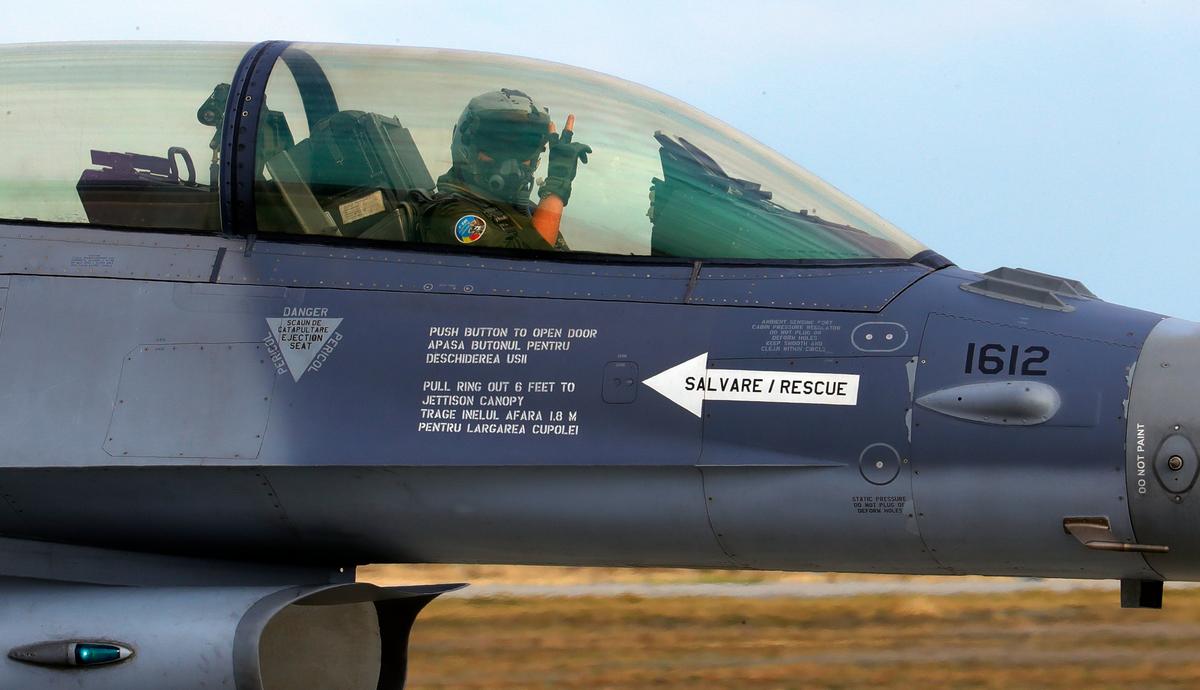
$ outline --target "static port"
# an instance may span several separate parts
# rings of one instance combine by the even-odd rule
[[[1184,462],[1181,456],[1177,455],[1171,455],[1167,462],[1168,468],[1173,471],[1178,471],[1183,468]]]

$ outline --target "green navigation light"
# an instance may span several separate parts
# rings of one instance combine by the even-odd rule
[[[76,643],[74,653],[75,665],[84,666],[103,664],[118,661],[124,657],[122,648],[116,645],[97,643]]]
[[[134,655],[134,650],[125,644],[112,641],[52,640],[15,647],[9,651],[8,657],[20,662],[44,666],[64,668],[75,667],[91,667],[120,662],[128,659]]]

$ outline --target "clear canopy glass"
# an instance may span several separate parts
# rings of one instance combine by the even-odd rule
[[[0,46],[0,202],[0,218],[172,229],[215,231],[220,228],[216,192],[210,187],[214,139],[220,122],[202,123],[203,106],[219,84],[228,84],[249,45],[200,43],[82,43]]]
[[[908,259],[926,248],[877,215],[777,153],[709,116],[652,90],[595,72],[521,58],[454,51],[294,43],[277,62],[267,83],[255,146],[235,155],[254,155],[257,231],[362,240],[580,252],[707,259]],[[208,231],[221,227],[216,185],[221,126],[228,89],[247,44],[53,44],[0,47],[0,218]]]

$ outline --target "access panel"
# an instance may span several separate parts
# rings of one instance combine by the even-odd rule
[[[1098,339],[1075,337],[1031,327],[1010,326],[966,317],[936,314],[929,317],[917,370],[913,427],[913,481],[921,530],[939,563],[952,571],[1002,575],[1035,571],[1050,576],[1080,576],[1099,568],[1136,578],[1151,576],[1140,554],[1104,552],[1085,548],[1063,528],[1066,517],[1106,517],[1117,540],[1135,542],[1126,502],[1123,448],[1128,377],[1139,350],[1134,347]],[[1078,312],[1068,317],[1080,322],[1086,317]]]
[[[884,353],[874,356],[861,353],[857,356],[718,360],[709,362],[709,387],[734,386],[738,378],[751,388],[761,379],[763,393],[740,397],[716,391],[717,400],[704,400],[704,446],[702,462],[710,519],[721,543],[733,559],[747,567],[796,570],[851,570],[867,572],[927,572],[934,567],[917,530],[910,474],[908,412],[912,357]],[[848,327],[839,337],[849,340],[854,327]]]

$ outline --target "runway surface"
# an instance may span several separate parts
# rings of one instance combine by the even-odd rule
[[[1119,591],[1119,584],[1115,581],[1022,579],[1014,578],[972,578],[957,580],[942,579],[931,581],[916,579],[889,581],[865,581],[849,580],[829,582],[729,583],[589,583],[556,585],[534,584],[489,584],[473,585],[445,596],[458,598],[515,597],[631,597],[648,598],[718,597],[764,599],[769,598],[813,598],[882,595],[943,596],[970,594],[1001,594],[1030,591],[1067,592],[1080,591]],[[1170,583],[1166,586],[1172,590],[1196,588],[1200,583]]]
[[[410,689],[416,690],[757,690],[962,688],[1075,690],[1200,688],[1200,587],[1168,582],[1163,610],[1121,610],[1116,582],[1003,578],[821,575],[772,573],[509,568],[501,566],[395,566],[364,571],[380,584],[466,580],[476,585],[432,603],[418,620],[411,641]]]

